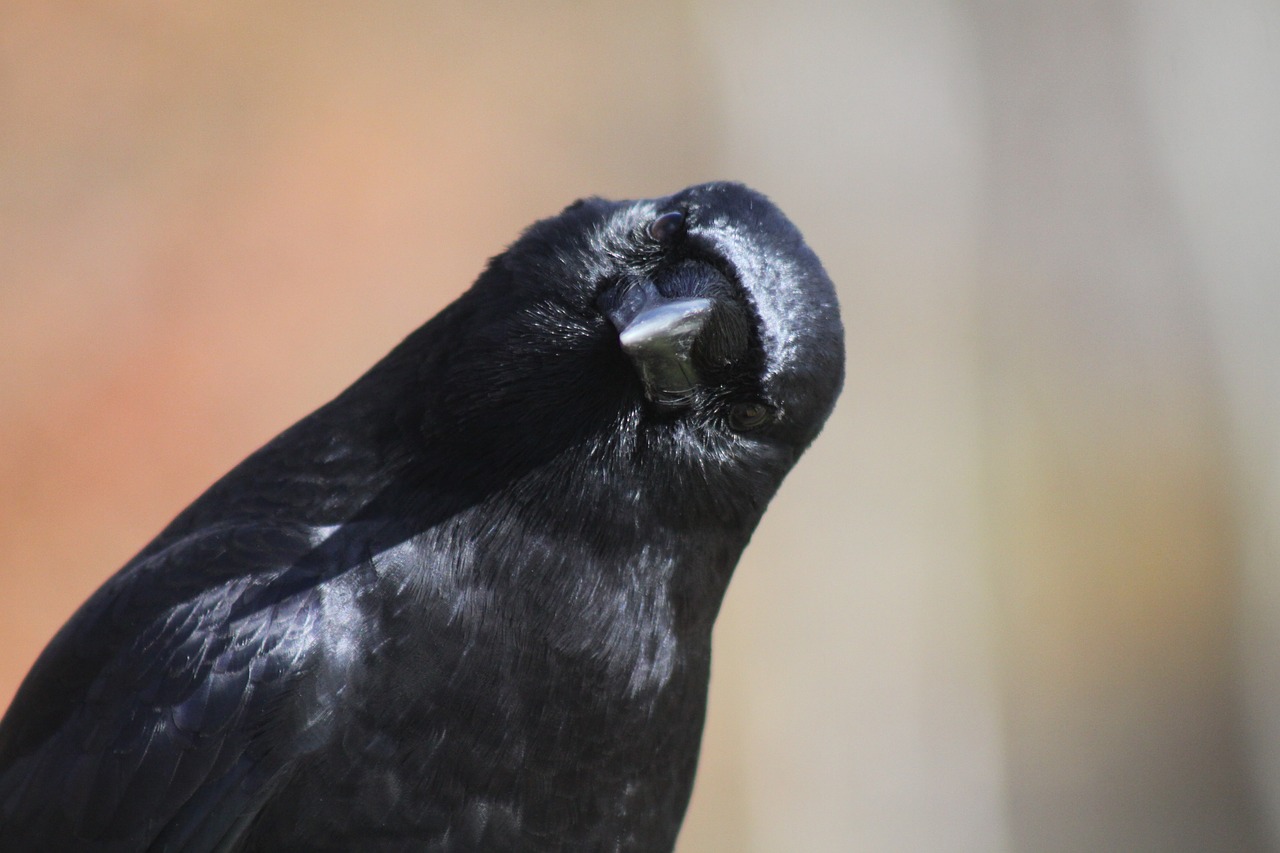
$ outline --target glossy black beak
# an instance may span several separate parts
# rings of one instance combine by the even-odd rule
[[[692,352],[695,343],[715,309],[715,299],[701,296],[665,297],[652,282],[643,282],[627,289],[617,304],[606,312],[618,332],[621,346],[634,365],[650,402],[665,408],[680,408],[689,404],[692,393],[699,383],[699,377],[693,363]]]

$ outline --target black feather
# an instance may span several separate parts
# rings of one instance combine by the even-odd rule
[[[339,397],[259,450],[202,495],[82,606],[39,658],[0,725],[0,838],[14,851],[551,850],[670,850],[691,791],[705,708],[711,628],[732,571],[772,494],[829,414],[844,374],[842,333],[832,284],[793,226],[762,196],[736,184],[706,184],[663,199],[628,202],[585,199],[533,227],[489,265],[471,290],[412,335]],[[644,284],[655,299],[711,299],[715,309],[689,355],[699,385],[673,406],[651,406],[607,310],[627,288]]]

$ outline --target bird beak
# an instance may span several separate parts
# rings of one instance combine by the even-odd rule
[[[622,348],[635,367],[650,401],[664,408],[678,408],[688,405],[691,392],[698,386],[699,379],[692,360],[693,346],[713,312],[715,305],[713,299],[705,297],[667,298],[651,282],[645,282],[630,289],[617,306],[606,312],[617,329]]]

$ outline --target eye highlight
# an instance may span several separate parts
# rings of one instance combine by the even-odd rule
[[[730,427],[737,432],[747,432],[759,428],[772,419],[774,413],[771,407],[759,401],[738,402],[731,406],[728,415],[728,422]]]
[[[668,242],[676,236],[683,230],[685,223],[685,215],[680,211],[670,211],[655,218],[648,226],[648,235],[657,242]]]

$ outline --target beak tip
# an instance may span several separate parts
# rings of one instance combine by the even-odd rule
[[[641,312],[631,319],[619,332],[620,343],[628,351],[652,347],[677,351],[686,350],[691,346],[712,312],[713,305],[710,299],[700,297],[675,300],[657,305]]]

